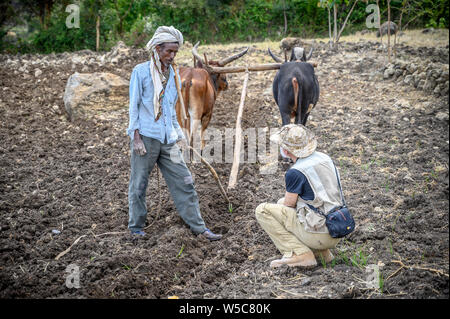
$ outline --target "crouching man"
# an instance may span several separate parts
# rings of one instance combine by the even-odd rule
[[[331,237],[325,224],[325,217],[312,210],[309,205],[326,212],[337,206],[342,206],[342,202],[334,164],[330,157],[323,153],[316,151],[317,141],[313,133],[301,124],[291,124],[282,127],[276,134],[272,135],[270,139],[280,145],[280,151],[283,157],[291,158],[295,164],[285,173],[286,192],[285,197],[279,200],[277,204],[271,203],[262,203],[255,209],[256,219],[269,236],[282,255],[281,259],[274,260],[269,265],[274,268],[284,265],[292,267],[296,266],[309,267],[318,265],[316,260],[330,262],[334,258],[330,250],[336,246],[340,239]]]

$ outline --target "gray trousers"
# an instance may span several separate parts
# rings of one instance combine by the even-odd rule
[[[177,210],[182,219],[188,224],[192,232],[196,234],[203,233],[206,229],[204,221],[200,213],[198,196],[194,188],[192,176],[185,163],[180,149],[176,143],[168,144],[162,144],[159,140],[140,135],[144,143],[147,153],[141,157],[133,151],[133,143],[131,140],[131,169],[128,198],[129,202],[129,217],[128,228],[133,231],[141,230],[144,228],[147,215],[146,192],[149,176],[156,163],[157,163],[162,173],[175,204]]]

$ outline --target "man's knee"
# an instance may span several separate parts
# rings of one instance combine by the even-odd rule
[[[260,206],[259,204],[255,210],[255,215],[258,220],[259,218],[262,214],[266,214],[267,213],[265,209],[265,207],[267,203],[261,203]]]

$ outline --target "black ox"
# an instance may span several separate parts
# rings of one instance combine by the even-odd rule
[[[269,53],[275,61],[282,64],[273,81],[273,94],[280,111],[283,126],[291,123],[292,119],[296,118],[294,123],[299,124],[306,125],[307,119],[311,111],[317,103],[319,98],[319,84],[315,74],[313,65],[307,62],[311,58],[313,49],[312,47],[308,55],[303,48],[297,47],[292,50],[290,61],[283,61],[272,53],[269,48]]]

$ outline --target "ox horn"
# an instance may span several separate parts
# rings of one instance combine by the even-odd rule
[[[309,53],[308,54],[307,58],[306,56],[306,61],[308,61],[312,56],[312,52],[313,54],[314,47],[312,46]]]
[[[213,73],[212,69],[208,64],[207,58],[205,53],[205,60],[203,60],[200,56],[197,51],[197,48],[200,42],[199,40],[194,46],[192,50],[192,53],[194,57],[194,61],[196,59],[201,63],[203,68],[209,73]]]
[[[222,67],[231,62],[241,57],[247,53],[249,49],[248,47],[242,51],[241,52],[226,58],[219,61],[218,64],[221,68]]]
[[[192,53],[194,57],[204,65],[205,65],[205,62],[204,61],[200,56],[197,51],[197,48],[200,42],[199,40],[194,46],[192,50]]]
[[[271,52],[270,48],[268,48],[268,51],[271,57],[273,58],[275,62],[279,63],[283,63],[282,59],[281,59],[277,57]]]

